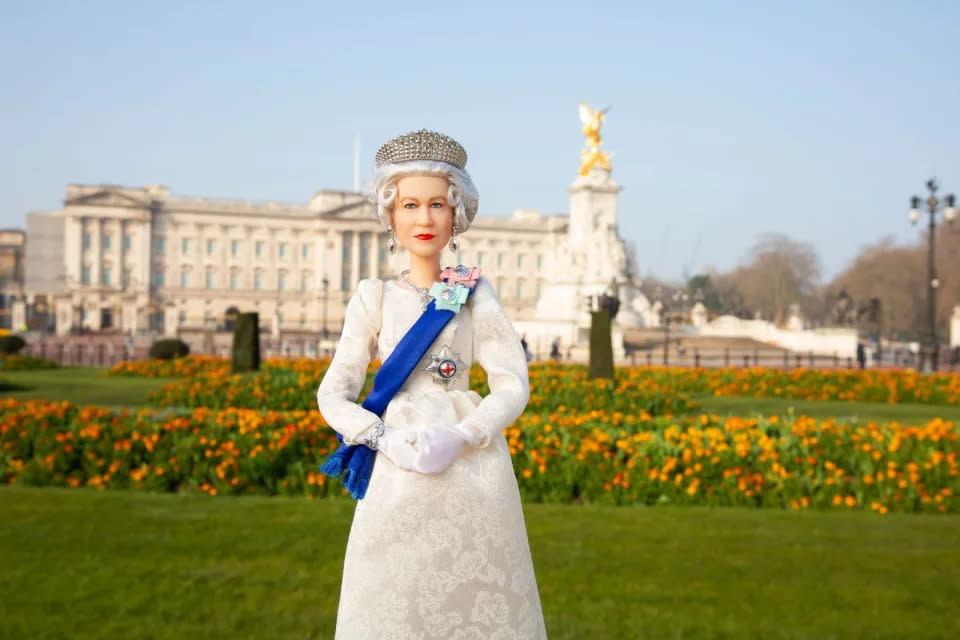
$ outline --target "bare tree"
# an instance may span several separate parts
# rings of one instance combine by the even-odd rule
[[[865,301],[876,296],[880,301],[880,323],[885,333],[903,337],[914,337],[922,326],[926,307],[923,302],[926,290],[925,254],[919,246],[894,246],[892,238],[885,238],[880,243],[864,248],[849,267],[835,278],[825,290],[825,297],[835,300],[841,291],[846,291],[856,301]]]
[[[727,286],[733,282],[744,307],[752,311],[759,311],[762,316],[779,324],[784,321],[792,303],[799,303],[803,308],[814,297],[821,271],[819,258],[815,249],[811,244],[793,240],[784,235],[768,233],[759,237],[748,254],[749,262],[739,267],[722,279]]]

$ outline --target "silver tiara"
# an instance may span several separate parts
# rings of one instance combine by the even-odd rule
[[[464,170],[467,160],[467,154],[463,147],[453,139],[445,135],[424,129],[417,131],[398,136],[383,144],[377,152],[375,158],[377,168],[387,164],[391,164],[417,160],[433,160],[445,162]]]

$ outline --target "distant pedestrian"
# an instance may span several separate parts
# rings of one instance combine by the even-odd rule
[[[526,339],[524,334],[521,338],[521,345],[523,349],[526,359],[529,364],[533,359],[533,355],[529,349]]]
[[[862,339],[858,341],[856,355],[858,363],[860,369],[864,369],[866,364],[866,353],[864,343]]]
[[[560,341],[559,337],[554,339],[551,345],[550,358],[556,360],[560,360],[561,356],[559,345]]]

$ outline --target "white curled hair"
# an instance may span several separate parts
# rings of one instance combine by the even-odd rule
[[[368,189],[371,200],[375,203],[378,217],[384,225],[389,225],[395,202],[397,191],[397,181],[402,177],[414,175],[429,175],[445,177],[450,181],[447,198],[454,211],[454,233],[459,234],[464,233],[470,226],[476,215],[479,196],[476,188],[467,172],[446,162],[429,160],[417,160],[383,165],[374,172]]]

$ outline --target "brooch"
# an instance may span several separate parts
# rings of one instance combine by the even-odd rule
[[[447,282],[435,282],[431,288],[430,293],[436,301],[435,308],[439,310],[442,309],[449,309],[455,313],[459,311],[463,303],[465,303],[469,295],[469,289],[462,284],[455,284]]]
[[[481,274],[479,267],[471,267],[469,268],[461,264],[454,268],[448,266],[441,272],[440,276],[442,280],[451,284],[462,284],[469,289],[473,289]]]
[[[465,366],[465,363],[461,361],[458,353],[453,352],[449,345],[444,345],[439,352],[431,354],[432,362],[424,368],[424,371],[432,374],[434,383],[441,384],[448,386],[450,382],[458,373],[461,366]]]

